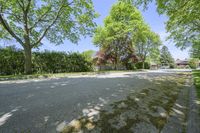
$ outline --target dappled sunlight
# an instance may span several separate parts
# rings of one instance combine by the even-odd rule
[[[76,119],[75,119],[68,123],[64,121],[65,122],[60,123],[57,127],[56,130],[60,132],[78,132],[82,131],[83,128],[86,128],[87,130],[91,130],[95,127],[94,122],[98,120],[99,119],[99,115],[101,108],[103,104],[98,104],[94,106],[89,106],[92,104],[88,103],[89,107],[90,108],[86,108],[82,110],[82,113],[83,117]],[[99,100],[103,102],[105,101]],[[101,97],[100,99],[102,99]]]
[[[173,112],[174,112],[179,115],[184,115],[184,113],[182,111],[172,108]]]
[[[45,123],[46,122],[48,121],[50,117],[49,116],[45,116],[44,119]]]
[[[52,87],[52,89],[56,87],[54,86],[50,86],[51,89]]]
[[[195,100],[194,102],[198,105],[200,105],[200,100]]]
[[[140,102],[140,99],[136,97],[136,98],[133,99],[138,102],[139,100]]]
[[[99,96],[99,101],[103,103],[103,104],[107,104],[108,102],[109,101],[104,99],[100,97]]]
[[[176,102],[175,106],[182,109],[186,109],[186,107],[181,105],[177,103]]]
[[[163,79],[156,77],[150,80],[148,88],[142,88],[137,91],[133,90],[125,99],[108,104],[108,100],[101,97],[98,98],[100,103],[108,106],[100,106],[99,104],[90,108],[84,108],[82,111],[82,117],[73,120],[69,123],[64,126],[63,131],[67,133],[70,132],[87,132],[92,131],[108,133],[113,132],[119,133],[127,131],[139,133],[145,133],[150,130],[153,133],[157,133],[162,131],[162,130],[168,122],[168,119],[175,115],[178,119],[182,120],[182,117],[179,117],[179,115],[185,117],[185,112],[181,111],[186,108],[184,107],[186,106],[176,102],[183,87],[185,87],[185,81],[186,77],[184,76],[175,76],[177,77],[170,76],[166,77],[166,76],[162,77]],[[118,92],[123,91],[123,87],[126,85],[117,84],[118,87],[122,87],[117,90]],[[114,93],[110,96],[116,96]],[[149,79],[145,76],[146,80]]]
[[[34,94],[27,94],[29,95],[25,98],[28,99],[34,96]]]
[[[12,116],[12,113],[8,113],[4,114],[4,115],[0,117],[0,126],[1,126],[6,123],[6,122],[9,118],[10,117]]]
[[[17,110],[21,107],[16,107],[16,108],[7,113],[6,113],[1,116],[0,117],[0,127],[6,123],[10,118],[12,115],[13,117],[14,112],[19,111]]]
[[[111,94],[112,97],[117,97],[117,94]]]

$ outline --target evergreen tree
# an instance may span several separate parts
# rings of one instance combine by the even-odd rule
[[[161,50],[160,61],[162,66],[169,66],[170,68],[174,68],[175,67],[175,63],[173,58],[171,54],[166,46],[163,46]]]

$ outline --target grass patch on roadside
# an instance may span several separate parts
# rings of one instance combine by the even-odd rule
[[[39,74],[23,75],[24,74],[20,75],[10,75],[0,76],[0,81],[11,80],[26,79],[41,78],[45,78],[60,77],[66,77],[70,76],[83,75],[91,75],[96,73],[94,72],[75,72],[71,73],[55,73]]]
[[[42,78],[55,78],[55,77],[59,78],[71,76],[75,76],[88,75],[103,74],[115,73],[128,72],[132,72],[134,71],[124,70],[112,70],[110,71],[103,71],[87,72],[78,72],[62,73],[56,73],[38,74],[26,75],[20,74],[22,75],[9,75],[1,76],[0,74],[0,81],[13,80],[27,79]]]
[[[196,86],[198,98],[200,99],[200,70],[195,70],[191,73],[193,73],[194,81],[195,86]]]

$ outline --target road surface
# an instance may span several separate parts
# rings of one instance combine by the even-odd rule
[[[153,72],[130,73],[130,72],[117,74],[97,75],[78,77],[79,76],[74,77],[40,80],[25,80],[5,82],[0,82],[0,133],[19,133],[23,132],[36,133],[54,133],[62,130],[70,124],[73,126],[73,122],[76,122],[81,119],[93,119],[98,115],[95,125],[84,126],[91,130],[95,131],[110,132],[106,129],[110,127],[110,131],[118,132],[123,132],[125,127],[131,132],[146,132],[139,130],[145,127],[153,132],[164,130],[168,126],[167,119],[171,116],[170,111],[175,104],[183,88],[189,88],[185,86],[188,75],[183,75],[172,72],[151,71]],[[132,110],[132,114],[134,122],[126,118],[132,116],[120,117],[125,112],[129,111],[130,115]],[[158,100],[163,100],[169,107],[167,108],[163,107]],[[106,121],[107,120],[109,127],[107,127],[97,120]],[[151,118],[156,118],[160,114],[157,118],[162,118],[157,121],[163,120],[161,124]],[[184,95],[188,95],[188,90],[183,91]],[[148,110],[149,115],[145,114],[144,110]],[[139,113],[143,114],[144,118],[140,118]],[[135,117],[137,117],[138,122],[136,123]],[[184,114],[184,109],[182,112],[179,110],[174,112],[179,111]],[[121,121],[121,123],[116,123],[116,121]],[[173,96],[173,100],[169,98]],[[161,88],[166,86],[166,89]],[[186,114],[183,121],[185,121]],[[76,129],[77,131],[83,129]],[[130,100],[132,95],[132,100]],[[119,118],[115,116],[120,116]]]

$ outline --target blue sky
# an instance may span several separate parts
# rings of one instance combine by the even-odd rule
[[[145,21],[149,24],[153,31],[159,34],[162,40],[164,45],[166,45],[169,49],[171,53],[175,59],[179,58],[180,59],[184,59],[189,57],[188,52],[188,50],[182,51],[178,49],[174,46],[173,42],[165,41],[165,39],[167,36],[164,23],[167,21],[167,17],[162,15],[163,16],[158,15],[158,14],[156,11],[156,7],[154,3],[152,3],[151,5],[150,3],[148,10],[144,11],[140,10],[141,11]],[[40,46],[40,50],[48,49],[49,50],[62,51],[83,52],[83,51],[92,49],[97,51],[99,49],[92,44],[92,38],[90,37],[86,37],[88,38],[82,38],[80,42],[79,40],[78,46],[77,44],[73,44],[70,42],[66,40],[63,44],[56,46],[54,45],[56,44],[50,44],[47,40],[43,40],[44,45],[41,48]],[[98,25],[103,25],[103,21],[106,16],[108,15],[111,8],[114,3],[118,1],[116,0],[93,0],[94,5],[95,9],[100,15],[100,17],[99,18],[95,20]]]

